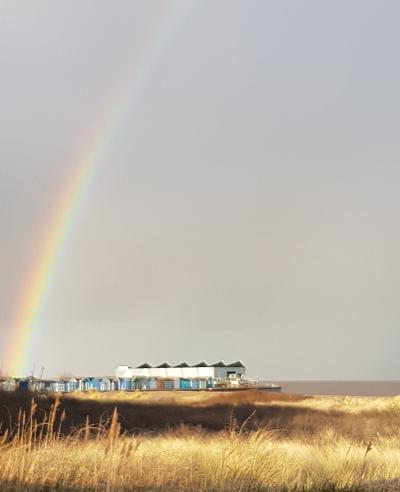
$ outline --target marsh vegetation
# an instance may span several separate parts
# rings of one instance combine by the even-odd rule
[[[0,490],[5,491],[79,490],[98,491],[376,491],[400,489],[400,398],[360,398],[338,397],[304,398],[248,391],[225,394],[193,393],[138,393],[114,395],[77,395],[59,398],[39,395],[0,394]]]

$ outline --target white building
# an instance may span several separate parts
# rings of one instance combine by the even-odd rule
[[[146,362],[136,367],[124,365],[117,367],[115,373],[118,378],[152,377],[161,378],[207,378],[211,378],[216,380],[223,379],[243,379],[247,367],[240,360],[227,364],[222,360],[213,364],[208,364],[204,361],[190,366],[186,361],[173,366],[166,362],[157,366],[153,366]]]

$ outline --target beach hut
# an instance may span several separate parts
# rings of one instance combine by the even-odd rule
[[[15,391],[17,387],[16,381],[14,378],[10,377],[0,378],[0,391],[5,391],[9,392],[11,391]]]
[[[130,378],[119,378],[119,390],[122,391],[131,391],[132,389],[132,379]]]
[[[82,391],[82,380],[85,378],[79,377],[75,378],[76,380],[76,391]]]
[[[119,386],[119,379],[116,377],[111,377],[110,380],[110,391],[118,391],[120,389]]]
[[[207,379],[200,379],[199,382],[199,389],[203,390],[207,389]]]
[[[89,391],[91,388],[91,379],[93,378],[87,377],[80,379],[80,387],[79,389],[83,392]]]
[[[66,378],[59,381],[61,387],[60,391],[69,393],[77,390],[79,385],[77,379],[73,377],[69,378]]]
[[[44,381],[40,379],[32,377],[27,377],[29,378],[17,379],[15,381],[16,389],[18,389],[18,391],[33,391],[37,392],[39,391],[43,391],[44,387]]]
[[[57,381],[58,387],[57,391],[63,393],[67,391],[66,389],[67,387],[67,382],[63,380],[59,380]]]
[[[188,378],[180,378],[180,383],[179,388],[182,390],[188,390],[192,389],[192,380]]]
[[[145,391],[150,389],[150,378],[148,377],[137,377],[135,380],[135,389]]]
[[[197,390],[206,389],[207,389],[207,379],[199,378],[197,378],[192,380],[192,388]]]
[[[149,385],[148,389],[151,390],[157,390],[158,388],[159,383],[158,382],[158,378],[154,377],[150,377],[149,379],[148,377],[148,385]]]
[[[59,386],[58,381],[52,380],[43,380],[44,386],[44,391],[47,392],[53,393],[59,391]]]
[[[28,390],[34,392],[39,392],[43,390],[44,384],[43,380],[34,377],[30,377],[26,379],[28,386]]]
[[[103,392],[107,392],[111,390],[111,379],[108,377],[104,377],[100,379],[99,380],[99,391]]]
[[[135,391],[139,389],[140,389],[140,384],[139,379],[141,378],[135,377],[131,379],[131,391]]]
[[[136,388],[137,390],[141,390],[145,389],[146,383],[147,378],[141,377],[137,377],[135,381],[136,381]]]
[[[161,391],[159,390],[164,390],[164,379],[162,378],[155,378],[156,382],[156,388],[154,389]]]
[[[162,381],[163,385],[162,389],[165,391],[170,391],[174,389],[174,380],[172,379],[165,379]]]
[[[96,391],[100,391],[101,382],[102,378],[96,377],[93,377],[89,378],[89,390]]]

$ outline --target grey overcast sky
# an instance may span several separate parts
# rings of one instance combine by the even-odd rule
[[[399,158],[400,98],[400,4],[396,1],[200,1],[191,6],[175,1],[32,1],[0,0],[0,341],[4,354],[21,290],[38,254],[58,196],[73,172],[76,159],[118,87],[152,60],[140,89],[126,107],[108,152],[103,156],[67,242],[36,333],[30,363],[45,367],[46,375],[112,373],[116,365],[125,363],[244,359],[250,374],[272,379],[331,378],[399,378],[400,298]]]

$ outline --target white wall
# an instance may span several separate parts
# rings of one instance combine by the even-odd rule
[[[122,366],[118,366],[115,371],[115,374],[117,378],[130,378],[131,376],[132,367],[124,365]]]
[[[115,371],[116,377],[122,378],[143,377],[177,378],[217,378],[223,379],[227,378],[227,373],[230,371],[235,371],[237,375],[244,375],[246,369],[241,367],[202,367],[168,368],[133,368],[129,366],[118,366]]]

